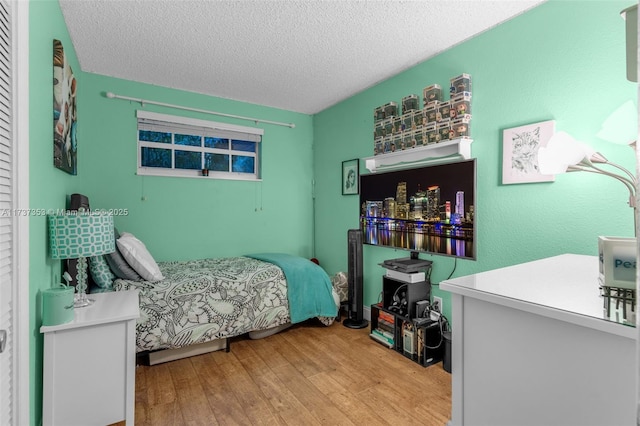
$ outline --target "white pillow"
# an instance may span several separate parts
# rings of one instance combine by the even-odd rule
[[[162,280],[164,278],[157,264],[143,243],[133,235],[129,233],[123,232],[117,240],[116,243],[122,255],[130,266],[145,280],[152,282]]]

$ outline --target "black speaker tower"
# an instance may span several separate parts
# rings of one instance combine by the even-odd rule
[[[368,326],[368,321],[363,318],[363,257],[362,253],[363,235],[362,231],[358,229],[352,229],[348,231],[348,318],[343,321],[343,325],[350,328],[359,329],[364,328]]]

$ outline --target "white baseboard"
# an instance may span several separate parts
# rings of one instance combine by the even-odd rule
[[[370,322],[371,318],[371,311],[370,306],[363,305],[363,319],[365,319]],[[348,310],[345,304],[340,308],[344,310],[340,312],[348,318]]]
[[[370,306],[363,306],[363,318],[369,321],[371,321],[371,310]]]

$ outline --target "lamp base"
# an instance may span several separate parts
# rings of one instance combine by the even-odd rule
[[[86,292],[87,286],[87,262],[85,257],[79,257],[78,259],[77,284],[76,289],[77,293],[74,299],[74,307],[79,308],[88,306],[92,305],[96,301],[93,299],[89,299]]]
[[[86,307],[91,305],[96,301],[93,299],[91,299],[87,297],[86,293],[80,293],[75,295],[74,300],[74,308],[79,308]]]

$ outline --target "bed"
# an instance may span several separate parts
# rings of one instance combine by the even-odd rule
[[[136,347],[138,353],[148,356],[148,364],[154,364],[219,349],[228,349],[228,338],[248,333],[254,338],[263,337],[297,323],[316,317],[325,325],[331,325],[337,314],[339,298],[333,289],[331,280],[322,268],[305,258],[279,253],[263,253],[244,256],[186,261],[161,262],[157,264],[163,278],[159,281],[135,280],[118,278],[113,281],[113,290],[139,290],[140,316],[136,326]]]

